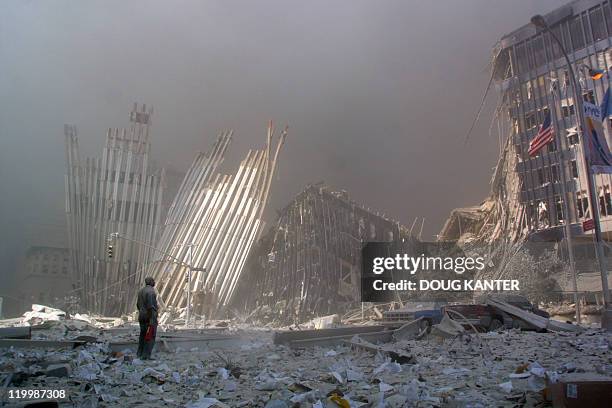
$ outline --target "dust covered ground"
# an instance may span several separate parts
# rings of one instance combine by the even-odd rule
[[[229,327],[221,331],[234,339],[230,345],[215,350],[195,348],[166,351],[163,343],[157,343],[153,361],[140,361],[130,352],[110,352],[109,342],[134,338],[137,329],[118,335],[109,330],[88,327],[70,328],[67,322],[58,322],[47,330],[37,330],[32,338],[45,339],[73,338],[82,333],[92,335],[100,341],[71,350],[0,348],[0,371],[7,389],[49,389],[66,391],[66,398],[59,401],[61,407],[275,407],[369,407],[512,407],[551,406],[542,397],[546,384],[567,373],[587,373],[591,375],[612,376],[612,362],[610,357],[611,335],[591,328],[579,334],[522,332],[515,330],[475,334],[467,332],[455,338],[446,339],[430,334],[419,340],[398,341],[383,345],[386,349],[407,353],[413,356],[413,363],[397,364],[383,353],[374,353],[344,344],[331,347],[296,350],[272,343],[272,330],[243,327]],[[49,368],[56,368],[55,378]]]

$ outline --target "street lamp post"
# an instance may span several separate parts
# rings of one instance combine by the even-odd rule
[[[582,145],[585,164],[586,168],[590,200],[591,214],[594,225],[597,257],[601,276],[604,307],[602,315],[602,326],[611,329],[610,325],[612,321],[609,316],[612,314],[608,309],[610,303],[607,276],[607,268],[603,250],[601,228],[599,216],[599,211],[597,206],[598,200],[597,194],[595,188],[596,184],[595,177],[591,167],[591,163],[587,148],[587,141],[584,133],[587,128],[583,109],[582,96],[572,63],[563,45],[550,29],[544,17],[540,15],[535,15],[530,19],[533,25],[546,31],[557,44],[564,56],[570,75],[575,101],[576,109],[579,121],[578,132]]]
[[[193,243],[187,244],[179,244],[174,247],[184,246],[188,248],[188,256],[189,260],[187,265],[186,263],[187,270],[186,289],[187,290],[186,297],[186,309],[185,326],[189,325],[191,321],[192,309],[192,272],[204,272],[207,270],[205,268],[195,267],[193,265],[193,247],[198,245]]]
[[[145,246],[158,252],[172,259],[177,263],[187,268],[187,301],[186,312],[185,327],[189,324],[191,316],[191,295],[192,271],[205,272],[205,268],[193,268],[192,249],[195,244],[191,243],[182,245],[189,247],[189,262],[186,263],[170,254],[155,247],[147,243],[120,235],[118,232],[110,233],[110,240],[119,238]]]

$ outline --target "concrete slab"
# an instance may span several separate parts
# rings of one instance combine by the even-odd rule
[[[333,328],[328,329],[310,330],[280,331],[274,333],[273,340],[274,344],[278,345],[290,343],[292,341],[298,341],[311,339],[335,337],[338,336],[347,336],[352,337],[352,335],[364,333],[379,332],[383,331],[387,328],[384,326],[377,325],[375,326],[356,326]]]
[[[16,339],[0,339],[0,348],[9,348],[11,347],[28,349],[37,348],[62,349],[72,349],[83,345],[87,342],[81,341],[64,341],[42,340]]]
[[[224,336],[214,337],[199,338],[195,337],[189,338],[159,338],[156,342],[155,348],[164,347],[169,351],[173,352],[180,348],[181,350],[186,351],[196,348],[202,351],[212,349],[230,349],[238,347],[244,343],[244,340],[238,337]],[[110,350],[114,352],[120,352],[126,349],[136,352],[138,347],[138,341],[124,341],[120,342],[113,342],[109,343]]]
[[[380,342],[388,342],[392,340],[393,331],[386,331],[359,333],[355,333],[338,336],[315,338],[300,340],[293,340],[289,342],[289,347],[294,348],[321,347],[331,347],[342,344],[346,341],[350,341],[352,337],[357,334],[364,340],[375,343]]]

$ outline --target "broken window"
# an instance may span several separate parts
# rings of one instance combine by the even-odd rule
[[[555,207],[557,219],[557,223],[562,223],[564,219],[563,210],[563,201],[561,197],[557,196],[555,198]]]
[[[532,82],[528,80],[523,83],[521,87],[524,98],[528,100],[533,98],[533,88],[531,83]]]
[[[583,218],[585,214],[582,201],[582,196],[580,192],[579,191],[576,195],[576,207],[578,215],[579,218]]]
[[[494,74],[495,79],[499,81],[507,79],[512,77],[511,61],[510,54],[510,50],[511,49],[507,48],[500,51],[500,52],[495,59]]]
[[[607,29],[609,33],[612,29],[612,16],[609,3],[604,3],[602,7],[605,21],[607,28]]]
[[[512,118],[512,130],[515,135],[519,133],[519,122],[518,118]]]
[[[583,92],[583,99],[586,103],[587,102],[594,104],[597,102],[595,102],[594,91],[592,90],[587,90]]]
[[[525,43],[523,43],[517,46],[516,47],[516,57],[517,61],[518,69],[520,73],[524,73],[528,70],[527,65],[527,58],[525,46]]]
[[[545,77],[546,76],[542,75],[538,77],[536,83],[537,83],[538,91],[540,95],[545,95],[547,90],[546,89],[546,82]],[[548,111],[548,109],[547,107],[542,110]]]
[[[610,192],[610,186],[606,185],[605,187],[599,189],[599,194],[600,216],[607,216],[612,215],[612,198]]]
[[[559,46],[556,41],[551,38],[550,39],[550,43],[552,47],[552,50],[553,58],[558,58],[562,57],[562,53]],[[562,26],[558,25],[552,28],[551,29],[551,30],[556,38],[563,43],[563,39],[561,33],[561,27]]]
[[[564,70],[563,79],[563,89],[567,89],[571,84],[571,78],[568,70]]]
[[[593,37],[595,41],[600,40],[606,38],[606,29],[605,25],[604,18],[601,8],[598,6],[591,10],[589,14],[590,14],[590,18],[591,26]]]
[[[580,49],[584,47],[584,40],[582,30],[580,17],[578,16],[572,19],[569,24],[570,28],[570,32],[572,43],[572,50],[576,50]]]
[[[535,67],[539,67],[545,64],[546,60],[545,49],[543,39],[541,35],[538,35],[531,43],[532,49],[534,50],[535,60]]]
[[[578,178],[578,169],[576,160],[572,160],[570,163],[571,173],[573,178]]]
[[[579,140],[577,132],[570,132],[567,137],[569,146],[571,146],[578,145],[579,141]]]
[[[586,14],[582,14],[583,32],[586,39],[586,42],[589,43],[593,42],[593,36],[591,31],[589,28],[589,23],[588,18]]]
[[[604,194],[602,189],[600,187],[599,196],[599,209],[601,217],[606,215],[606,210],[605,199]]]
[[[568,98],[562,101],[562,111],[563,117],[567,118],[575,114],[575,110],[572,98]]]
[[[577,200],[576,205],[579,218],[589,218],[590,216],[589,202],[588,197],[585,190],[577,193]]]
[[[560,181],[559,172],[559,166],[555,164],[556,165],[551,165],[551,170],[552,182],[556,183]]]
[[[539,168],[537,171],[538,181],[539,185],[543,185],[546,181],[545,173],[543,168]]]
[[[531,129],[535,127],[537,123],[537,121],[536,116],[534,112],[530,112],[525,115],[525,123],[526,129]]]
[[[546,227],[550,225],[547,206],[545,202],[541,201],[540,201],[538,205],[538,220],[541,226]]]

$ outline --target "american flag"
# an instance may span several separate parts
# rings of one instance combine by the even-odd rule
[[[528,152],[529,156],[534,156],[546,145],[554,140],[554,129],[552,125],[550,112],[548,112],[546,116],[544,121],[535,137],[530,141]]]

